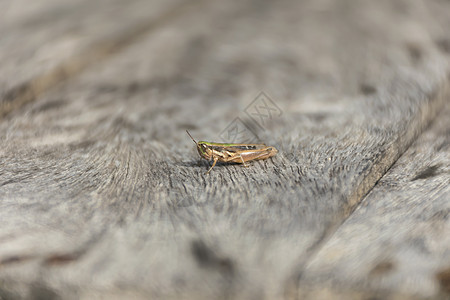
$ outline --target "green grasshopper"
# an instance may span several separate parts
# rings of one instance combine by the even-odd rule
[[[213,164],[206,173],[207,174],[211,171],[218,161],[223,162],[227,162],[242,163],[244,167],[249,167],[246,163],[247,161],[266,159],[276,155],[278,151],[275,147],[266,146],[265,144],[244,144],[222,143],[218,143],[202,141],[197,142],[186,129],[187,133],[197,146],[197,150],[201,157],[207,160],[213,160]]]

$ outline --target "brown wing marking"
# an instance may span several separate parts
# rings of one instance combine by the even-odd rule
[[[257,160],[266,159],[276,154],[276,152],[272,151],[275,149],[272,147],[267,147],[264,151],[258,150],[260,151],[247,151],[237,156],[226,158],[225,157],[224,162],[232,162],[241,163],[245,164],[245,162],[253,160]]]

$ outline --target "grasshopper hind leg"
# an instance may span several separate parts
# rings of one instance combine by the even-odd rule
[[[241,155],[239,156],[242,162],[244,168],[245,167],[249,167],[249,165],[245,163],[245,162],[242,156]]]

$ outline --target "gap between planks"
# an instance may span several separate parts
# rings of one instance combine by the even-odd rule
[[[364,201],[370,192],[376,187],[379,182],[412,145],[422,136],[427,129],[431,128],[435,120],[445,114],[445,111],[441,113],[441,110],[450,97],[450,76],[447,76],[447,80],[443,82],[435,98],[438,98],[437,104],[434,106],[426,119],[425,123],[420,127],[418,132],[410,140],[401,152],[396,156],[387,164],[388,166],[382,170],[381,175],[366,189],[363,187],[368,184],[366,183],[371,181],[371,177],[375,177],[377,172],[371,172],[371,176],[366,177],[351,198],[357,198],[354,204],[350,206],[347,214],[341,219],[339,223],[329,227],[323,234],[308,250],[306,254],[305,262],[299,273],[294,275],[290,284],[285,291],[285,296],[290,299],[292,297],[296,299],[300,297],[299,290],[300,292],[299,285],[304,272],[308,269],[309,264],[313,261],[320,251],[335,234],[338,230],[352,215],[356,210]]]

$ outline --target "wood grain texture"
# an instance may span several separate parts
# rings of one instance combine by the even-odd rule
[[[345,222],[314,257],[305,270],[301,282],[301,294],[307,298],[338,299],[366,299],[371,296],[386,299],[448,299],[450,292],[449,278],[450,262],[450,105],[429,128],[400,158],[362,202],[356,210]]]
[[[81,71],[129,44],[143,33],[156,28],[178,13],[184,10],[183,2],[178,0],[162,1],[151,1],[135,0],[129,1],[111,0],[89,1],[84,0],[66,1],[45,0],[30,4],[26,1],[18,0],[13,3],[3,0],[3,9],[0,14],[0,117],[20,106],[35,99],[39,95],[62,81],[75,75]]]
[[[0,293],[6,297],[89,298],[100,296],[112,297],[209,299],[236,298],[250,299],[295,297],[299,278],[310,258],[354,209],[360,200],[415,139],[443,105],[448,104],[448,59],[435,43],[434,36],[442,33],[434,19],[421,9],[421,1],[345,2],[242,1],[238,3],[208,1],[176,18],[109,60],[41,97],[34,103],[11,113],[0,124]],[[234,164],[217,166],[206,176],[208,164],[200,160],[184,130],[188,128],[197,139],[217,140],[221,131],[237,117],[250,122],[244,110],[261,90],[266,91],[284,114],[266,121],[264,129],[251,128],[262,140],[281,151],[271,160],[256,162],[248,169]]]

